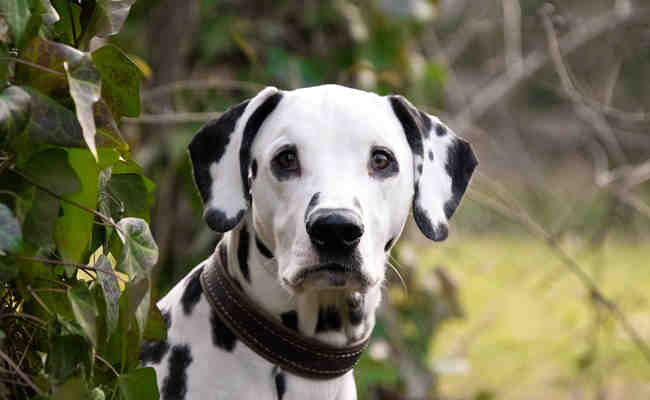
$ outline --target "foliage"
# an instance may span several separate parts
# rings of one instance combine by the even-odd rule
[[[138,116],[141,71],[128,55],[111,43],[89,52],[91,38],[118,33],[134,1],[15,0],[1,2],[0,24],[9,27],[0,45],[0,355],[3,360],[0,372],[0,398],[23,399],[158,399],[155,372],[150,368],[139,368],[139,343],[146,338],[160,338],[166,335],[156,308],[152,304],[150,272],[159,255],[148,225],[153,186],[134,161],[117,125],[122,116]]]

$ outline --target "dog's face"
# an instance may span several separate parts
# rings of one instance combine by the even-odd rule
[[[416,222],[424,234],[432,240],[444,240],[447,235],[447,221],[458,205],[476,165],[476,160],[468,144],[457,137],[438,120],[419,111],[400,96],[382,97],[374,94],[334,85],[328,85],[284,92],[268,87],[252,99],[230,109],[218,120],[208,123],[197,135],[190,146],[195,178],[205,204],[205,218],[210,227],[219,232],[225,232],[236,226],[246,211],[250,212],[257,241],[272,254],[277,263],[277,279],[291,294],[324,289],[340,289],[363,293],[378,287],[384,276],[384,265],[389,251],[402,230],[411,208]]]

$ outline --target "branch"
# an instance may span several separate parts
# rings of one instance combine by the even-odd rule
[[[16,365],[10,357],[1,350],[0,351],[0,356],[9,366],[15,370],[16,374],[20,376],[21,379],[40,396],[43,396],[44,394],[39,387],[35,385],[33,381]]]
[[[550,58],[544,50],[536,50],[531,52],[525,57],[519,70],[505,72],[493,80],[473,97],[471,102],[453,119],[459,130],[481,117],[494,105],[500,101],[521,83],[525,81],[531,77],[549,62]],[[643,9],[624,13],[617,11],[609,12],[581,23],[559,40],[559,46],[562,52],[567,54],[572,52],[599,36],[620,26],[631,21],[647,21],[648,14],[647,10]]]
[[[178,113],[148,114],[142,115],[136,118],[122,118],[122,121],[131,124],[157,124],[180,123],[202,123],[212,119],[215,119],[222,115],[222,112],[182,112]]]
[[[214,78],[204,79],[186,80],[178,81],[155,87],[149,90],[142,92],[142,101],[150,101],[172,92],[191,89],[198,90],[213,89],[213,88],[233,90],[243,90],[249,92],[256,92],[264,88],[264,85],[252,82],[234,80],[230,80]]]
[[[500,200],[494,200],[489,196],[475,190],[470,190],[470,198],[489,207],[505,216],[521,223],[546,244],[564,264],[570,272],[572,272],[589,291],[592,298],[604,306],[618,321],[649,364],[650,364],[650,349],[641,336],[632,325],[627,317],[616,303],[608,298],[599,288],[593,279],[583,270],[581,266],[564,251],[554,236],[547,232],[520,204],[514,197],[508,195],[509,192],[486,176],[479,173],[481,180],[491,186]]]

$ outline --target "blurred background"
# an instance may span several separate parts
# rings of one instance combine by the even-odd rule
[[[151,225],[161,250],[157,276],[160,297],[195,264],[210,254],[219,238],[203,224],[200,199],[192,181],[186,146],[200,125],[269,84],[285,89],[333,82],[385,94],[401,93],[422,109],[438,116],[472,144],[481,162],[467,195],[452,222],[450,238],[444,243],[429,243],[410,223],[390,260],[403,279],[389,269],[383,308],[369,350],[355,372],[361,399],[650,399],[650,182],[650,23],[650,4],[645,0],[579,0],[548,2],[537,0],[325,0],[138,0],[120,34],[112,39],[150,71],[142,93],[143,113],[139,118],[123,120],[122,126],[136,158],[158,187]]]

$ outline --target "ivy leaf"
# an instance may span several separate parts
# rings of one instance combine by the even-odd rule
[[[118,200],[123,208],[124,215],[134,217],[145,219],[149,219],[149,208],[148,197],[150,197],[142,175],[141,174],[113,174],[108,184],[108,190],[115,200]]]
[[[98,159],[96,145],[95,141],[96,129],[93,110],[93,105],[99,100],[101,91],[100,78],[99,72],[93,67],[92,59],[89,54],[84,54],[77,62],[64,62],[64,66],[68,80],[70,94],[74,102],[78,121],[81,125],[83,137],[88,147],[96,160]]]
[[[2,257],[0,260],[0,281],[7,282],[15,278],[18,274],[18,265],[14,261],[14,260],[9,257]]]
[[[19,223],[9,208],[4,204],[0,202],[0,254],[17,249],[22,241],[22,231]]]
[[[66,78],[64,66],[64,62],[75,63],[83,58],[85,53],[65,44],[48,40],[38,36],[31,40],[21,54],[22,59],[41,66],[47,68],[47,70],[37,68],[19,63],[16,66],[15,79],[17,82],[36,89],[47,95],[53,94],[57,94],[67,89],[68,84]]]
[[[82,39],[82,45],[89,43],[93,36],[107,37],[118,33],[121,29],[125,20],[129,13],[131,7],[135,2],[135,0],[97,0],[93,12]]]
[[[83,367],[88,372],[92,364],[92,349],[86,339],[82,336],[73,334],[62,335],[53,333],[48,338],[49,349],[46,368],[52,375],[55,380],[61,382],[70,377],[78,373],[79,367]],[[69,399],[66,397],[57,397],[63,399]]]
[[[158,247],[153,238],[149,227],[146,221],[142,219],[129,217],[121,219],[118,223],[120,238],[124,244],[120,260],[118,264],[118,270],[127,273],[131,281],[141,277],[148,277],[151,269],[157,261],[158,257]]]
[[[40,0],[42,6],[44,11],[41,15],[42,20],[46,24],[51,25],[59,21],[60,17],[58,13],[49,0]]]
[[[75,318],[82,328],[86,336],[96,347],[97,343],[97,323],[98,311],[94,296],[87,287],[85,283],[80,283],[79,285],[68,289],[67,293]]]
[[[68,162],[68,153],[62,149],[50,148],[33,155],[21,168],[23,172],[38,184],[45,187],[62,196],[80,191],[82,187],[77,175]],[[59,200],[43,190],[36,189],[30,208],[23,225],[25,240],[47,249],[53,249],[55,244],[54,237],[55,228],[61,205]]]
[[[0,9],[9,27],[14,43],[17,44],[21,42],[28,26],[28,23],[31,17],[30,4],[29,0],[11,0],[9,1],[4,1],[0,2]]]
[[[129,275],[131,287],[129,291],[129,308],[135,311],[135,315],[138,325],[140,336],[144,334],[150,306],[151,292],[151,282],[149,278],[151,269],[158,259],[158,248],[151,234],[148,224],[144,220],[137,218],[122,218],[118,224],[120,237],[124,244],[118,268]]]
[[[102,97],[116,116],[123,116],[135,117],[139,115],[140,111],[140,84],[141,74],[139,69],[133,61],[117,47],[109,44],[98,49],[92,53],[92,58],[96,67],[100,74],[102,79]]]
[[[126,400],[159,400],[159,393],[156,380],[156,375],[155,370],[151,367],[145,367],[136,369],[128,374],[122,374],[118,379],[118,383],[121,395]]]
[[[116,275],[108,258],[102,253],[98,258],[94,266],[97,270],[97,280],[102,288],[106,305],[106,311],[107,337],[108,339],[117,327],[119,319],[119,308],[120,290]]]
[[[23,131],[28,121],[30,108],[30,95],[23,89],[17,86],[10,86],[0,93],[0,138],[4,137],[9,141],[11,137]]]
[[[83,263],[86,259],[85,255],[92,232],[94,216],[86,211],[72,204],[62,202],[63,214],[57,221],[54,237],[60,254],[64,260],[74,263]],[[68,153],[68,161],[81,183],[81,190],[70,194],[65,197],[90,209],[95,209],[97,204],[99,167],[88,150],[69,148]]]
[[[78,377],[73,377],[68,379],[65,383],[57,388],[54,394],[51,398],[51,400],[87,400],[90,394],[86,385],[82,378]]]

